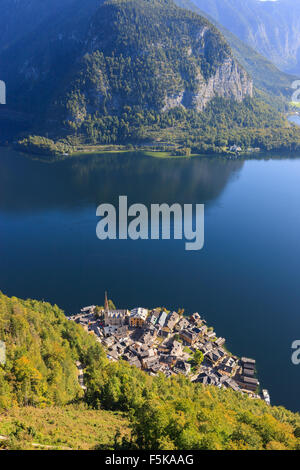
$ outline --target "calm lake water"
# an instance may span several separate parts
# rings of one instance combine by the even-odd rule
[[[215,328],[218,334],[227,338],[227,346],[234,354],[256,357],[261,384],[270,391],[272,403],[284,405],[293,410],[299,410],[300,367],[291,363],[291,343],[300,336],[300,159],[250,160],[244,161],[200,158],[165,160],[126,154],[82,157],[51,164],[35,161],[1,148],[0,154],[0,289],[8,295],[45,299],[62,307],[68,314],[77,312],[83,305],[102,304],[105,289],[118,307],[152,306],[183,307],[190,313],[198,310]],[[205,203],[205,247],[199,252],[184,251],[184,241],[101,241],[96,238],[96,207],[103,202],[117,203],[118,195],[127,195],[129,203],[200,203]]]

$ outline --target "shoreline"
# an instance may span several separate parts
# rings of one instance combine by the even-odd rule
[[[192,153],[188,155],[178,153],[176,155],[170,150],[162,150],[150,149],[142,146],[138,148],[129,149],[127,146],[115,145],[116,146],[108,145],[87,145],[76,148],[75,152],[57,155],[34,152],[27,151],[19,148],[15,145],[2,145],[0,147],[17,152],[33,160],[38,160],[44,162],[52,163],[80,157],[115,155],[125,154],[140,155],[147,157],[166,160],[183,159],[188,160],[194,158],[219,158],[231,160],[248,159],[268,159],[284,157],[289,158],[300,158],[300,152],[288,150],[273,150],[265,151],[260,149],[259,151],[220,152],[210,153]]]
[[[213,327],[209,327],[205,319],[196,312],[191,314],[185,314],[184,310],[179,308],[178,312],[161,307],[148,309],[139,307],[132,310],[127,308],[122,310],[110,309],[106,299],[104,308],[93,305],[82,308],[79,314],[67,316],[70,321],[74,321],[95,337],[103,347],[109,360],[115,362],[121,360],[125,360],[131,365],[143,370],[151,375],[164,374],[167,378],[181,374],[185,375],[191,382],[215,386],[221,388],[229,388],[253,398],[261,399],[270,404],[270,398],[267,390],[263,389],[257,378],[256,360],[246,357],[238,357],[227,350],[225,338],[217,336]],[[200,361],[196,361],[196,355],[200,356]]]

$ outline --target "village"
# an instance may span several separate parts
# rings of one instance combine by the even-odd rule
[[[248,394],[252,398],[261,398],[270,404],[270,399],[268,391],[263,389],[259,395],[259,382],[256,376],[256,360],[244,357],[239,358],[228,352],[225,346],[225,338],[217,337],[212,327],[208,327],[206,320],[196,312],[189,316],[183,315],[183,310],[169,312],[163,308],[150,309],[139,307],[130,310],[126,309],[120,310],[110,308],[106,293],[104,307],[100,308],[93,305],[82,308],[81,312],[68,318],[83,326],[88,332],[96,336],[97,341],[106,349],[108,359],[112,361],[125,360],[131,365],[139,368],[152,375],[162,373],[169,377],[179,374],[183,374],[193,382],[231,389],[235,391]]]

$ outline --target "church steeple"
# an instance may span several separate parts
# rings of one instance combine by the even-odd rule
[[[107,311],[109,310],[109,306],[107,296],[107,291],[105,291],[105,299],[104,306],[104,310]]]

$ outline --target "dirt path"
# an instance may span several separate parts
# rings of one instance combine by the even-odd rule
[[[86,391],[87,388],[84,383],[84,372],[82,364],[78,360],[76,363],[76,366],[78,370],[78,380],[79,384],[82,389],[82,390]]]

